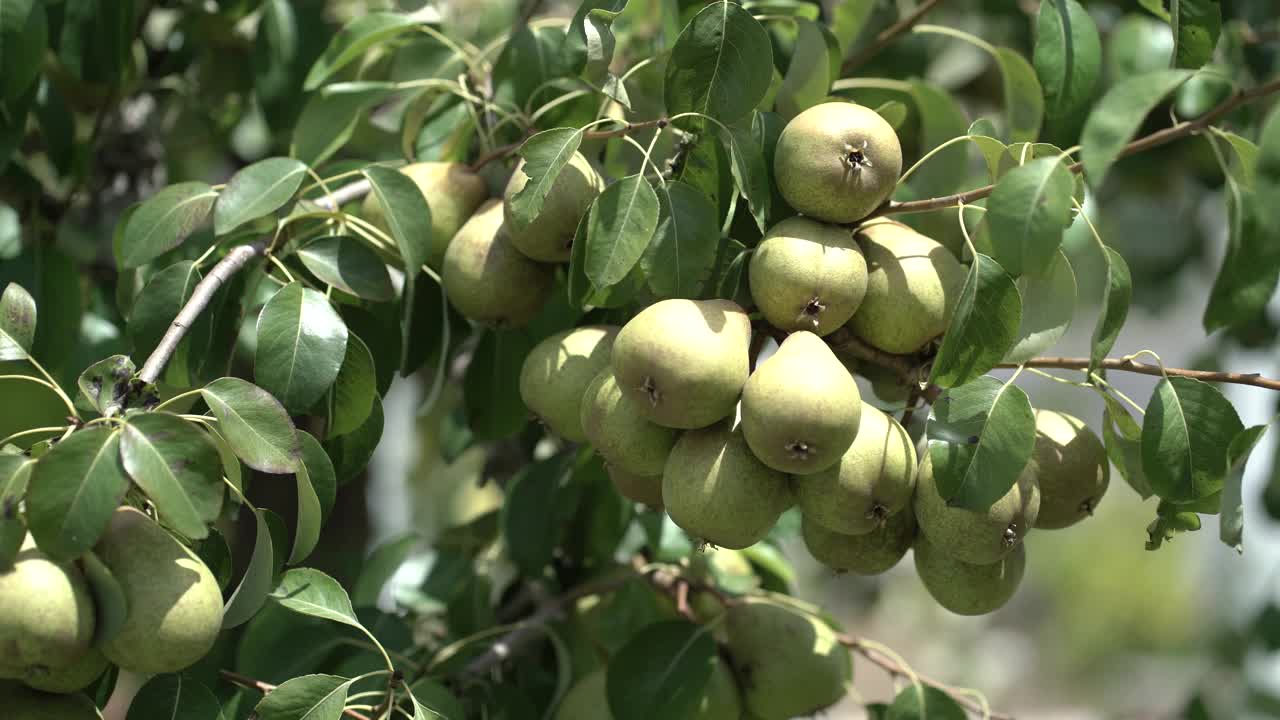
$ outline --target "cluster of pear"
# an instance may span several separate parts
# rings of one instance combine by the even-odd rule
[[[79,564],[53,562],[27,537],[11,568],[0,572],[0,679],[0,703],[4,717],[14,720],[77,720],[100,717],[96,707],[80,692],[100,677],[110,664],[143,675],[180,671],[196,662],[211,650],[222,624],[223,596],[215,577],[198,557],[145,514],[127,506],[115,511],[94,552],[118,584],[124,600],[124,619],[110,638],[98,638],[104,620]]]

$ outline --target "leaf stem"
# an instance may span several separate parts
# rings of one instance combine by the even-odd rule
[[[71,426],[47,426],[45,427],[33,428],[14,433],[0,440],[0,448],[16,439],[27,435],[48,433],[56,435],[65,431]]]
[[[72,401],[54,379],[50,373],[38,362],[34,356],[28,355],[27,359],[36,370],[41,373],[47,381],[49,386],[62,401],[69,412],[70,416],[78,420],[80,419],[79,414]]]
[[[200,394],[203,389],[195,389],[181,393],[158,404],[151,410],[156,411],[161,410],[167,406],[186,398]]]

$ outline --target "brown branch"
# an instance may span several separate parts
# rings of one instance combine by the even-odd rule
[[[901,34],[905,33],[915,25],[929,12],[941,2],[941,0],[924,0],[910,13],[883,30],[864,48],[851,58],[844,62],[841,68],[841,76],[846,76],[869,61]]]
[[[1194,134],[1203,130],[1219,119],[1241,106],[1280,91],[1280,77],[1262,85],[1246,90],[1240,90],[1199,118],[1178,123],[1128,143],[1119,153],[1119,157],[1123,158]],[[961,204],[968,204],[987,197],[994,191],[994,184],[942,197],[902,202],[890,201],[873,215],[882,215],[921,212],[952,207]],[[1080,161],[1067,166],[1072,173],[1080,173],[1084,168]]]
[[[918,673],[912,673],[895,659],[886,655],[881,651],[868,645],[863,639],[842,633],[839,639],[844,645],[884,670],[892,676],[909,676],[913,674],[921,684],[932,687],[943,692],[964,708],[972,712],[985,715],[993,720],[1014,720],[1014,716],[985,709],[977,700],[958,689]]]
[[[915,386],[921,382],[921,368],[924,364],[923,360],[914,356],[892,354],[878,349],[862,341],[844,326],[823,338],[836,354],[868,362],[891,371],[898,375],[906,385]],[[920,390],[920,396],[930,403],[935,402],[942,390],[932,384]]]
[[[1122,371],[1154,376],[1168,376],[1185,377],[1208,382],[1237,384],[1280,391],[1280,380],[1264,377],[1257,373],[1243,373],[1208,371],[1176,368],[1162,368],[1158,365],[1143,363],[1127,358],[1108,358],[1101,361],[1099,367],[1111,370]],[[1061,357],[1038,357],[1021,364],[1027,367],[1088,370],[1090,363],[1089,358]],[[1001,368],[1017,368],[1019,364],[1005,363],[997,366]]]
[[[337,211],[342,205],[362,198],[372,190],[372,185],[368,179],[360,179],[338,188],[331,193],[316,199],[314,203],[322,208],[331,211]]]
[[[243,688],[257,691],[266,694],[276,689],[278,686],[232,671],[223,669],[218,671],[221,678],[233,684]],[[344,709],[342,714],[354,720],[370,720],[369,717],[353,709]]]

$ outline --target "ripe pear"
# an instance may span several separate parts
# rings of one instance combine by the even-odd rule
[[[941,496],[935,483],[931,458],[926,449],[920,462],[914,504],[914,511],[922,534],[927,535],[932,543],[955,559],[978,565],[995,563],[1013,551],[1036,522],[1041,502],[1040,492],[1033,476],[1025,471],[1004,495],[983,512],[948,505]]]
[[[868,266],[868,282],[865,297],[850,322],[850,328],[860,339],[881,350],[896,354],[914,353],[946,331],[966,277],[965,269],[951,252],[931,239],[899,223],[877,219],[858,227],[855,235],[862,245]]]
[[[752,255],[748,269],[751,298],[771,325],[786,331],[807,330],[823,337],[844,325],[853,315],[862,301],[867,286],[867,267],[862,251],[849,229],[798,216],[783,220],[768,231]]]
[[[609,325],[592,325],[574,328],[551,335],[537,344],[524,359],[519,380],[519,393],[525,404],[552,432],[569,441],[581,442],[586,440],[581,413],[582,402],[587,389],[598,374],[609,366],[610,352],[619,328]]]
[[[463,315],[480,324],[501,328],[520,328],[537,315],[551,294],[554,283],[554,268],[531,260],[515,249],[504,226],[500,202],[490,199],[462,226],[445,252],[441,272],[444,287],[450,301]]]
[[[52,694],[34,690],[13,682],[0,682],[0,704],[5,720],[101,720],[102,716],[92,701],[83,694]]]
[[[621,495],[635,502],[641,503],[651,508],[659,509],[663,508],[662,487],[662,474],[652,475],[643,475],[635,474],[612,464],[606,462],[606,471],[613,485]]]
[[[835,465],[795,482],[797,504],[807,518],[831,531],[852,535],[868,533],[882,526],[887,518],[908,508],[915,488],[916,454],[909,435],[896,420],[871,405],[863,403],[858,433],[854,441]]]
[[[115,512],[97,547],[98,554],[120,584],[126,598],[127,614],[122,629],[101,648],[108,659],[122,668],[138,673],[167,673],[182,670],[202,658],[212,648],[222,624],[223,600],[217,581],[207,567],[196,555],[143,513],[131,507],[122,507]]]
[[[742,395],[742,431],[753,453],[768,467],[791,474],[809,475],[834,465],[849,448],[858,433],[863,404],[855,381],[821,338],[807,330],[790,334],[771,357],[758,366],[745,385]]]
[[[747,597],[726,610],[726,624],[728,653],[742,687],[745,707],[750,714],[763,720],[784,720],[800,716],[810,716],[840,700],[852,684],[853,668],[849,652],[840,642],[835,630],[821,619],[798,609],[761,598]]]
[[[867,533],[851,535],[831,531],[802,513],[802,536],[806,547],[815,560],[837,571],[850,571],[860,575],[873,575],[885,572],[896,565],[911,547],[916,535],[917,528],[913,513],[908,509],[888,517],[881,526]]]
[[[427,262],[432,268],[439,268],[451,240],[467,220],[489,196],[485,180],[464,164],[453,162],[420,162],[405,166],[399,170],[412,180],[425,198],[430,209],[431,233]],[[384,231],[389,232],[384,209],[376,193],[371,192],[366,195],[361,208],[361,216]]]
[[[632,399],[621,391],[612,368],[608,367],[599,373],[587,388],[580,407],[580,423],[587,438],[613,470],[637,476],[660,477],[677,436],[677,431],[648,421]]]
[[[979,615],[993,612],[1007,603],[1019,585],[1025,570],[1025,546],[1021,543],[1009,554],[991,564],[971,564],[954,558],[923,535],[919,535],[914,546],[914,559],[917,572],[930,595],[944,608],[959,615]]]
[[[6,666],[5,674],[23,678],[50,669],[69,665],[89,650],[95,629],[95,608],[85,579],[76,565],[55,563],[42,553],[28,534],[11,568],[0,573],[0,661]]]
[[[740,429],[731,429],[727,421],[707,428],[688,431],[677,441],[668,459],[663,477],[662,494],[665,509],[674,522],[692,536],[720,547],[739,549],[747,547],[763,539],[778,518],[793,503],[787,476],[763,464],[752,454]]]
[[[1110,466],[1103,443],[1081,419],[1061,412],[1038,410],[1036,414],[1036,432],[1035,448],[1026,472],[1033,473],[1041,495],[1040,509],[1034,527],[1048,529],[1059,529],[1071,526],[1093,513],[1108,488]]]
[[[734,302],[718,299],[699,301],[683,299],[667,299],[645,308],[623,327],[614,344],[612,364],[619,387],[647,419],[665,427],[684,429],[705,427],[732,414],[748,375],[751,326],[747,314]]]
[[[511,210],[511,199],[526,186],[529,179],[524,170],[525,165],[523,161],[516,167],[504,192],[504,215],[511,233],[512,242],[519,251],[528,257],[542,262],[557,263],[570,261],[571,245],[580,221],[604,186],[604,181],[581,152],[575,152],[552,184],[536,217],[526,225],[519,224]]]
[[[100,677],[110,664],[101,651],[96,648],[91,648],[68,665],[50,668],[39,666],[31,668],[20,678],[25,685],[34,689],[51,693],[71,693],[84,689]]]
[[[774,158],[775,177],[782,196],[792,207],[805,215],[830,223],[850,223],[864,218],[883,204],[892,194],[901,172],[902,156],[899,140],[893,128],[873,109],[847,102],[828,102],[808,108],[790,120],[779,135]]]

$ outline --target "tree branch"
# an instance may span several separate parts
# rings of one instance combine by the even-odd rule
[[[1257,373],[1243,373],[1208,371],[1176,368],[1162,368],[1158,365],[1144,363],[1128,358],[1108,358],[1101,361],[1099,367],[1107,369],[1156,376],[1186,377],[1208,382],[1237,384],[1280,391],[1280,380],[1264,377]],[[1088,370],[1090,363],[1089,358],[1064,357],[1038,357],[1021,364],[1027,367]],[[1019,364],[1005,363],[997,366],[1001,368],[1017,368]]]
[[[864,342],[844,326],[823,338],[836,354],[859,360],[865,361],[894,372],[909,386],[918,386],[922,379],[922,369],[925,363],[924,359],[909,355],[898,355],[885,352]],[[924,398],[929,403],[935,402],[941,393],[941,389],[934,385],[929,385],[920,390],[919,396]]]
[[[862,66],[870,60],[900,35],[908,31],[922,19],[926,14],[939,4],[942,0],[924,0],[910,13],[883,30],[865,47],[841,66],[841,75],[845,76]]]
[[[1216,121],[1241,106],[1280,91],[1280,77],[1265,84],[1246,90],[1240,90],[1199,118],[1178,123],[1128,143],[1120,152],[1119,157],[1126,157],[1202,131]],[[890,201],[872,216],[921,212],[952,207],[961,204],[968,204],[987,197],[994,191],[994,184],[960,193],[934,198],[902,202]],[[1080,161],[1067,166],[1072,173],[1080,173],[1084,167]]]
[[[355,200],[361,199],[371,191],[372,187],[369,179],[361,179],[340,187],[331,193],[314,200],[315,204],[326,210],[337,211],[342,205]]]
[[[219,675],[225,680],[237,686],[266,694],[276,689],[278,686],[228,670],[219,670]],[[370,720],[369,717],[353,709],[343,709],[344,716],[357,720]]]
[[[912,671],[900,664],[898,660],[888,656],[862,639],[842,633],[839,638],[841,643],[895,677],[915,675],[921,684],[932,687],[945,693],[967,710],[988,717],[992,720],[1014,720],[1013,716],[988,710],[968,694],[956,688]]]

